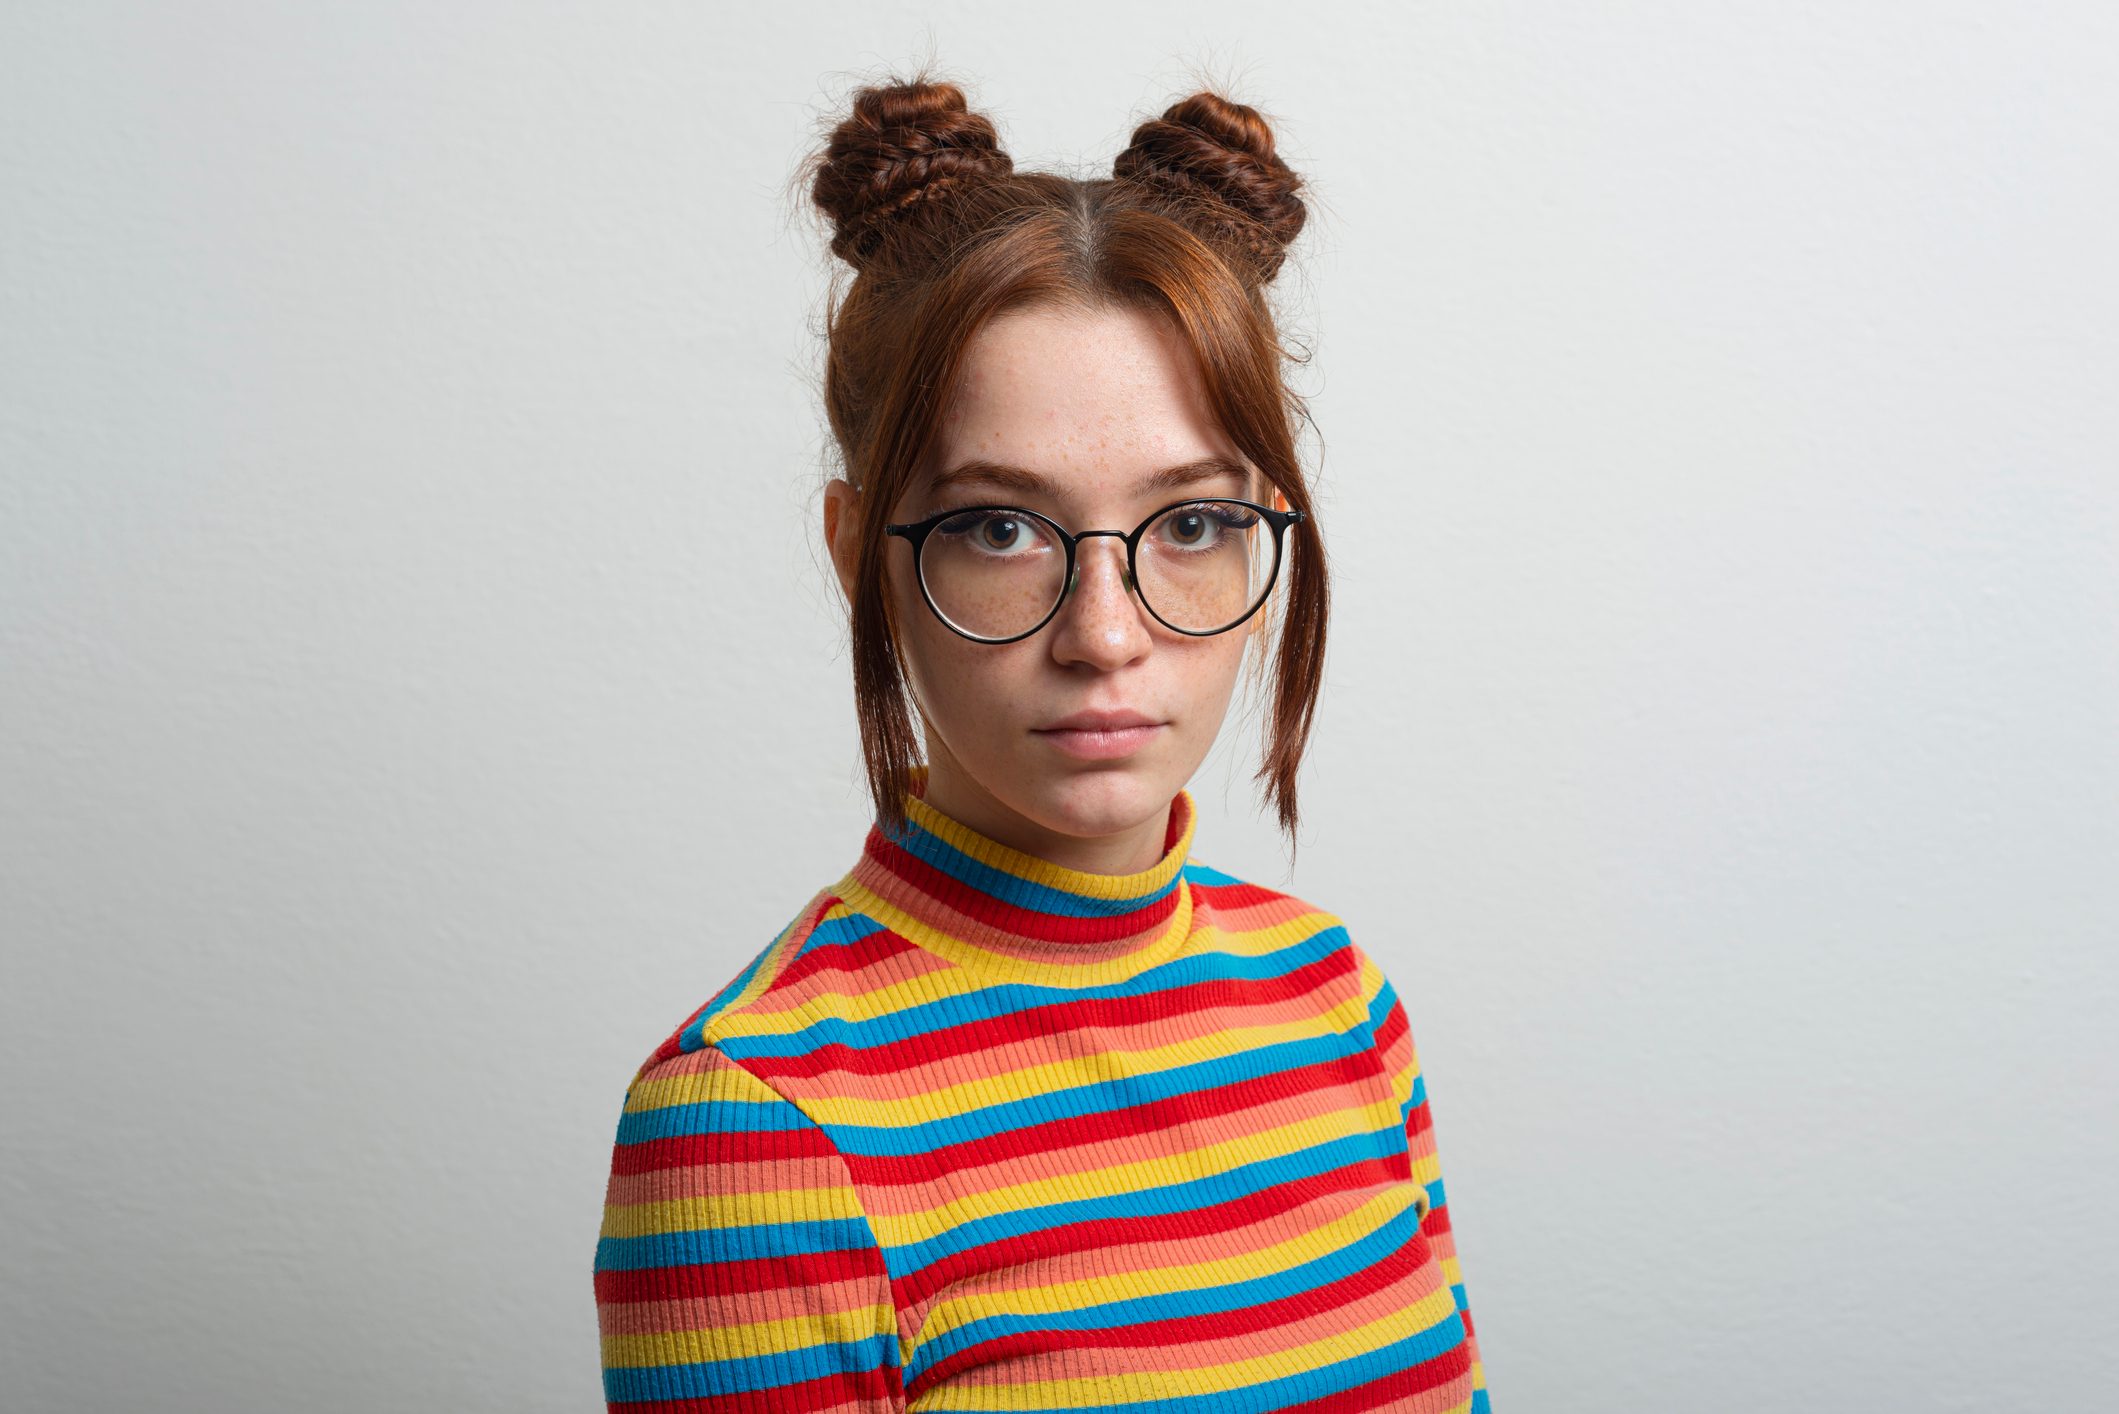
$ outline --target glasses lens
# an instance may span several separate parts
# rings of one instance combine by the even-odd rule
[[[1006,640],[1028,633],[1047,618],[1065,591],[1066,550],[1054,526],[1026,511],[993,508],[964,511],[935,525],[921,551],[921,575],[934,608],[959,632],[981,639]],[[1202,634],[1225,630],[1246,618],[1259,604],[1276,577],[1278,540],[1257,510],[1236,501],[1204,500],[1179,504],[1161,513],[1143,534],[1138,552],[1139,592],[1155,614],[1176,629]]]
[[[921,576],[934,607],[958,631],[977,638],[1008,639],[1028,632],[1049,615],[1064,587],[1067,551],[1049,524],[1025,512],[989,509],[967,511],[938,523],[928,536],[921,553]]]
[[[1276,568],[1277,538],[1258,511],[1237,501],[1186,502],[1163,513],[1143,534],[1137,553],[1140,592],[1154,612],[1169,624],[1193,633],[1217,632],[1243,620],[1258,604],[1272,584]]]

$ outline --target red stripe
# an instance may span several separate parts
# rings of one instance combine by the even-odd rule
[[[707,1263],[675,1263],[628,1270],[604,1269],[593,1273],[597,1304],[700,1299],[740,1292],[783,1290],[880,1276],[886,1271],[879,1250],[869,1245],[846,1250],[800,1251],[777,1257]]]
[[[1025,1265],[1053,1257],[1155,1241],[1202,1240],[1259,1223],[1332,1194],[1387,1186],[1394,1177],[1380,1158],[1358,1160],[1334,1169],[1303,1175],[1278,1186],[1187,1211],[1089,1220],[1005,1237],[938,1258],[894,1284],[901,1307],[916,1309],[954,1281],[1014,1265]]]
[[[846,974],[870,967],[881,961],[924,951],[889,929],[878,928],[849,942],[808,946],[774,981],[774,988],[795,986],[821,974]]]
[[[1010,904],[959,876],[940,869],[888,840],[880,829],[872,826],[866,851],[874,864],[906,885],[965,916],[1026,939],[1066,943],[1099,943],[1119,940],[1149,931],[1172,917],[1181,899],[1175,874],[1159,898],[1114,914],[1077,916],[1050,913]],[[1125,901],[1084,899],[1085,904],[1118,906]]]
[[[1224,913],[1243,910],[1271,903],[1289,900],[1291,896],[1286,893],[1265,888],[1249,882],[1237,881],[1225,884],[1211,884],[1192,879],[1188,884],[1196,900],[1203,900],[1212,904],[1215,910]]]
[[[855,1181],[881,1190],[897,1184],[920,1184],[966,1168],[1003,1163],[1020,1164],[1043,1153],[1165,1129],[1184,1121],[1208,1118],[1303,1094],[1339,1092],[1361,1084],[1361,1077],[1376,1074],[1372,1058],[1353,1053],[1293,1069],[1115,1110],[1060,1117],[908,1155],[874,1156],[848,1153],[844,1156]]]
[[[1215,1007],[1285,1009],[1290,1020],[1314,1017],[1331,1006],[1330,991],[1354,975],[1357,964],[1350,950],[1342,947],[1304,967],[1275,978],[1210,978],[1185,986],[1107,997],[1064,995],[1051,1002],[994,1017],[978,1016],[875,1046],[854,1047],[841,1042],[822,1043],[802,1054],[791,1056],[744,1056],[742,1065],[769,1084],[778,1077],[809,1077],[824,1071],[883,1080],[912,1067],[975,1056],[1003,1045],[1071,1034],[1086,1026],[1117,1028],[1166,1021]]]
[[[613,1145],[612,1173],[628,1177],[664,1169],[712,1163],[835,1158],[839,1152],[828,1137],[813,1124],[784,1130],[722,1130],[711,1134],[687,1133]]]
[[[1289,1407],[1303,1410],[1308,1414],[1360,1414],[1364,1411],[1393,1406],[1410,1395],[1421,1393],[1464,1379],[1472,1369],[1469,1342],[1460,1342],[1426,1361],[1407,1370],[1392,1373],[1365,1384],[1322,1399],[1305,1399]]]
[[[1404,1278],[1424,1265],[1430,1252],[1418,1236],[1379,1261],[1330,1283],[1254,1306],[1112,1327],[1068,1331],[1068,1347],[1080,1349],[1172,1346],[1267,1330],[1357,1301]],[[1003,1362],[1014,1356],[1050,1349],[1050,1336],[1018,1332],[998,1336],[955,1352],[927,1368],[907,1391],[911,1397],[962,1369]]]

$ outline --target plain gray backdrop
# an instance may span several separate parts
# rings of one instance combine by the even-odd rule
[[[1337,580],[1330,654],[1294,868],[1252,788],[1262,704],[1242,699],[1200,775],[1196,858],[1337,910],[1403,993],[1422,1052],[1459,1246],[1498,1411],[2089,1409],[2113,1395],[2119,881],[2119,279],[2119,23],[2105,4],[1565,3],[905,5],[363,4],[11,4],[0,18],[0,931],[5,947],[0,1341],[10,1410],[578,1410],[601,1407],[591,1269],[617,1112],[633,1069],[854,857],[868,819],[840,615],[817,529],[828,446],[815,394],[826,253],[787,179],[854,83],[933,57],[997,123],[1018,163],[1102,174],[1132,128],[1207,76],[1266,111],[1311,188],[1312,220],[1277,292],[1321,434],[1307,445]]]

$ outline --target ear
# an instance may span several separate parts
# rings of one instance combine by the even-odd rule
[[[842,478],[836,478],[826,486],[823,511],[825,539],[845,601],[851,605],[854,592],[854,559],[856,528],[860,491]]]

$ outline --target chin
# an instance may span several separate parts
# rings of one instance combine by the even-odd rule
[[[1164,804],[1180,787],[1169,771],[1150,762],[1123,761],[1075,762],[1063,767],[1048,767],[1040,780],[1040,791],[1058,806],[1099,812],[1128,812],[1137,814]]]

